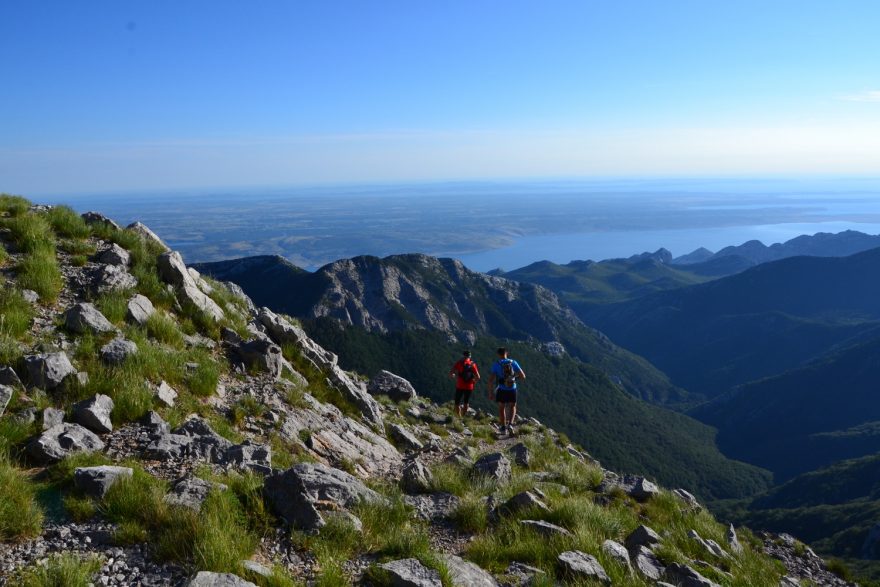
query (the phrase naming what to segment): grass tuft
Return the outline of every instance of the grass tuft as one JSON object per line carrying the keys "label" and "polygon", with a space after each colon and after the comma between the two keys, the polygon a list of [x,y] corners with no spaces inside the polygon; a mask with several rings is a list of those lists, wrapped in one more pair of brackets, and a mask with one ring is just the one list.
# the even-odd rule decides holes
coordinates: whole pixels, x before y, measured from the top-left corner
{"label": "grass tuft", "polygon": [[0,453],[0,541],[19,540],[34,537],[40,534],[42,527],[43,513],[36,500],[36,487],[28,476],[22,471],[16,468],[9,459],[8,455],[5,451]]}
{"label": "grass tuft", "polygon": [[92,580],[95,574],[101,569],[102,561],[100,557],[83,557],[70,553],[52,555],[44,565],[39,563],[20,572],[15,580],[15,584],[21,587],[88,587],[93,584]]}
{"label": "grass tuft", "polygon": [[91,233],[90,229],[81,216],[68,206],[60,205],[50,209],[46,215],[54,230],[60,237],[80,240],[87,238]]}

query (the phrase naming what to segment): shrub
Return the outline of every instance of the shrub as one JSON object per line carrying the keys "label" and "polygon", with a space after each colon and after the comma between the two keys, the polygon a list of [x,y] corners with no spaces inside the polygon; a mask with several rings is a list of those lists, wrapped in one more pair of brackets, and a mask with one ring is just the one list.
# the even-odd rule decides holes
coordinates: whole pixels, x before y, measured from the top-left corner
{"label": "shrub", "polygon": [[0,196],[0,213],[13,217],[20,216],[27,213],[31,204],[28,200],[20,196],[3,193]]}
{"label": "shrub", "polygon": [[101,557],[88,557],[84,558],[70,553],[52,555],[45,565],[38,564],[21,571],[16,578],[15,584],[21,587],[89,587],[95,574],[101,569],[102,561]]}
{"label": "shrub", "polygon": [[36,500],[36,488],[26,474],[15,467],[11,462],[8,455],[5,451],[0,451],[0,541],[18,540],[39,535],[42,527],[43,513]]}
{"label": "shrub", "polygon": [[91,232],[89,227],[82,218],[81,216],[68,206],[60,205],[54,207],[48,211],[47,218],[58,235],[65,238],[83,239],[89,236]]}

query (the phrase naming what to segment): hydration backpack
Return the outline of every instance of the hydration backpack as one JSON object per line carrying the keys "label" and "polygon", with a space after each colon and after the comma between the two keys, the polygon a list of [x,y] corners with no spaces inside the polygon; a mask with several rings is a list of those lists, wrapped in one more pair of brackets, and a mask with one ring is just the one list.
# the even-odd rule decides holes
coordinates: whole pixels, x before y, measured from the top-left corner
{"label": "hydration backpack", "polygon": [[471,360],[467,360],[462,363],[462,365],[460,373],[460,377],[463,382],[468,383],[472,382],[475,378],[475,372],[473,363]]}
{"label": "hydration backpack", "polygon": [[508,388],[513,388],[515,384],[516,375],[512,359],[506,359],[501,361],[502,371],[502,384]]}

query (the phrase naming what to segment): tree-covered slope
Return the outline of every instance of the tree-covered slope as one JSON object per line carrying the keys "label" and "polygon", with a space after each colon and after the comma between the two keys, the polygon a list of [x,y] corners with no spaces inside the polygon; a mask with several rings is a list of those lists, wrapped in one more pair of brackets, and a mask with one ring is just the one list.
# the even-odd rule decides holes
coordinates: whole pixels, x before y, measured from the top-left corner
{"label": "tree-covered slope", "polygon": [[711,396],[718,395],[739,384],[795,368],[874,328],[880,316],[880,248],[851,256],[839,258],[796,257],[761,265],[742,273],[707,283],[650,295],[627,302],[594,307],[585,316],[587,323],[606,333],[617,343],[642,355],[669,375],[673,381],[689,390]]}

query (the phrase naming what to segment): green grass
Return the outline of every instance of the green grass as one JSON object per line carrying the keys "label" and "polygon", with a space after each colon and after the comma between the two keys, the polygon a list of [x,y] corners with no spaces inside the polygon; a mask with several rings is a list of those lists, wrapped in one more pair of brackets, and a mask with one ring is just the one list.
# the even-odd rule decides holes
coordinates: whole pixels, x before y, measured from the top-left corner
{"label": "green grass", "polygon": [[93,556],[83,557],[70,553],[51,555],[46,565],[37,564],[21,571],[15,579],[15,584],[21,587],[89,587],[95,574],[102,568],[102,558]]}
{"label": "green grass", "polygon": [[55,235],[51,225],[44,215],[36,213],[29,213],[4,220],[3,225],[10,230],[12,240],[21,252],[30,253],[41,250],[51,250],[54,254],[55,242]]}
{"label": "green grass", "polygon": [[46,250],[40,249],[25,256],[18,265],[16,269],[20,288],[34,290],[40,297],[41,301],[48,303],[55,302],[63,286],[62,276],[54,250]]}
{"label": "green grass", "polygon": [[0,336],[7,336],[13,339],[20,339],[28,332],[32,320],[35,314],[33,306],[23,298],[19,290],[8,286],[5,279],[0,275]]}
{"label": "green grass", "polygon": [[96,254],[96,247],[92,244],[86,241],[74,240],[70,239],[66,239],[59,242],[59,248],[65,252],[72,255],[86,256],[87,257]]}
{"label": "green grass", "polygon": [[[332,404],[341,410],[345,415],[358,418],[360,414],[360,410],[336,389],[328,384],[326,374],[316,367],[306,358],[302,354],[301,350],[293,344],[287,343],[282,346],[282,354],[291,364],[295,370],[305,377],[308,382],[308,392],[319,401]],[[295,390],[294,395],[299,391]]]}
{"label": "green grass", "polygon": [[3,193],[0,193],[0,214],[6,215],[12,217],[20,216],[26,214],[31,204],[28,200],[20,196]]}
{"label": "green grass", "polygon": [[117,290],[101,294],[95,302],[96,306],[107,319],[112,323],[119,326],[124,323],[127,311],[127,305],[131,295],[130,290]]}
{"label": "green grass", "polygon": [[[37,423],[29,424],[12,416],[11,414],[4,414],[4,417],[0,418],[0,454],[6,453],[12,455],[16,455],[24,441],[36,431]],[[15,400],[15,396],[13,396],[13,401]]]}
{"label": "green grass", "polygon": [[68,206],[61,205],[51,208],[46,215],[53,228],[57,235],[61,237],[81,240],[87,238],[92,232],[81,216]]}
{"label": "green grass", "polygon": [[183,335],[175,320],[169,315],[165,313],[161,310],[157,310],[153,315],[149,317],[146,323],[146,329],[149,336],[161,342],[179,349],[184,347],[184,340]]}
{"label": "green grass", "polygon": [[15,541],[38,536],[41,532],[43,517],[43,512],[36,499],[37,489],[26,473],[16,468],[5,451],[0,448],[0,541]]}
{"label": "green grass", "polygon": [[252,396],[244,396],[232,406],[229,417],[232,423],[236,426],[240,426],[246,417],[258,417],[263,415],[267,409],[265,405]]}

